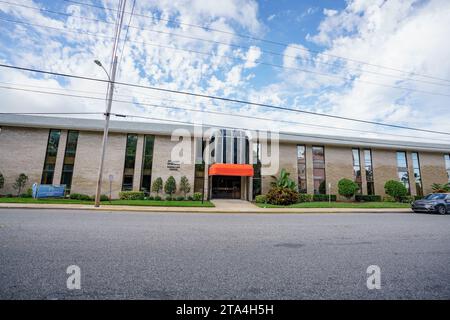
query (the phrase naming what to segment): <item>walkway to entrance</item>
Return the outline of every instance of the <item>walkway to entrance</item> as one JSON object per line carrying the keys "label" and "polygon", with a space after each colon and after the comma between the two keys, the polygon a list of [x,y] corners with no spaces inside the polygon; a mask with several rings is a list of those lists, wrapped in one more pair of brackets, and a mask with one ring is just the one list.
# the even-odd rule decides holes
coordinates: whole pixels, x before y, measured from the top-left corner
{"label": "walkway to entrance", "polygon": [[212,199],[211,202],[215,205],[215,209],[218,210],[238,210],[242,212],[248,211],[251,212],[255,212],[253,211],[260,209],[249,201],[234,199]]}

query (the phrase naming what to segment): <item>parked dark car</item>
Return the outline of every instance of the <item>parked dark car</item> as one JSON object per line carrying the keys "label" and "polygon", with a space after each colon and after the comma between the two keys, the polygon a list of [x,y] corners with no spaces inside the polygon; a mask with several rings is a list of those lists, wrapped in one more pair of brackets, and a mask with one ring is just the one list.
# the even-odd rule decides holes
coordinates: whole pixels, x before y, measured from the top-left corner
{"label": "parked dark car", "polygon": [[435,213],[444,214],[450,212],[450,193],[436,193],[432,194],[429,194],[421,200],[417,200],[412,203],[412,210],[415,212],[426,212],[430,213],[431,212]]}

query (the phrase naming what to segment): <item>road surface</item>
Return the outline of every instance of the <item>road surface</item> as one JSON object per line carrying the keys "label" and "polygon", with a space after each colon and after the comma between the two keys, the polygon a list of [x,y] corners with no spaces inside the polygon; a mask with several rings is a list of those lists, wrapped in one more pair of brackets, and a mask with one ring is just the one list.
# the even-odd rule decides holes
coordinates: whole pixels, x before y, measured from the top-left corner
{"label": "road surface", "polygon": [[[397,214],[207,214],[185,213],[142,213],[25,209],[0,209],[0,299],[298,299],[450,299],[450,215]],[[66,271],[70,265],[79,266],[81,274],[81,289],[68,290],[66,283],[69,276]],[[366,283],[369,276],[366,272],[370,265],[380,266],[381,289],[368,289]]]}

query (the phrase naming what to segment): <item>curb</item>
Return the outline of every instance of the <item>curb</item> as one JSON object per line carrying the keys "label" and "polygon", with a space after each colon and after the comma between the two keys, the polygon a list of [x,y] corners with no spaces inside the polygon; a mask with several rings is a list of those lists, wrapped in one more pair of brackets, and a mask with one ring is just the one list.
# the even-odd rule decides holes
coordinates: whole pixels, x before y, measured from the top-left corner
{"label": "curb", "polygon": [[166,212],[175,213],[198,213],[229,214],[304,214],[349,213],[405,213],[412,213],[411,209],[405,208],[381,209],[332,208],[316,208],[294,209],[259,208],[259,210],[220,210],[212,208],[196,207],[155,207],[129,206],[101,207],[97,208],[89,205],[84,205],[69,207],[67,205],[63,206],[57,204],[53,205],[46,204],[41,206],[31,205],[27,206],[20,204],[0,204],[0,209],[41,209],[64,210],[75,210],[96,211],[131,212],[162,213]]}

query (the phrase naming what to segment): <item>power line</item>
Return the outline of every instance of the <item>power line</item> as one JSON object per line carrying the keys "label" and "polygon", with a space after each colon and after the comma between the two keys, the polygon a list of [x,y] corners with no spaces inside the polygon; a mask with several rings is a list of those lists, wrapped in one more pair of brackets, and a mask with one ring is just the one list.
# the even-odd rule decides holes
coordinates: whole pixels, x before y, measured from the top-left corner
{"label": "power line", "polygon": [[[218,111],[185,108],[170,106],[151,104],[140,102],[126,101],[114,99],[114,102],[134,104],[139,104],[139,105],[156,107],[168,109],[175,109],[185,111],[190,111],[215,114],[260,120],[285,123],[312,127],[355,132],[364,133],[371,133],[381,135],[386,135],[406,138],[427,139],[429,138],[398,134],[355,129],[313,124],[295,121],[284,120],[259,117],[247,115],[227,113]],[[135,96],[131,95],[115,94],[117,96],[132,98],[139,98],[155,100],[164,102],[168,101],[177,103],[196,108],[196,106],[179,100],[158,97],[146,94],[143,96]],[[96,94],[103,94],[99,92],[61,88],[51,88],[47,87],[23,84],[19,84],[4,82],[0,82],[1,83],[11,85],[18,85],[35,88],[57,90],[63,90],[73,92]],[[18,88],[0,86],[0,88],[33,92],[60,95],[59,93],[29,90]],[[71,97],[76,97],[100,100],[102,98],[71,95]],[[447,140],[432,138],[436,141],[450,142]],[[219,105],[210,104],[206,104],[210,106],[217,107]]]}
{"label": "power line", "polygon": [[[263,42],[285,47],[289,46],[298,50],[304,51],[330,57],[337,59],[344,60],[379,68],[387,69],[405,74],[416,76],[424,77],[441,81],[450,82],[450,80],[423,74],[412,72],[390,67],[377,64],[370,63],[363,61],[355,59],[348,58],[336,55],[323,53],[319,51],[296,46],[285,43],[252,36],[212,28],[186,23],[181,22],[178,20],[169,19],[165,19],[160,17],[158,20],[179,24],[210,31],[223,33],[248,39],[250,40]],[[91,7],[111,11],[115,11],[115,9],[105,7],[72,0],[62,0],[67,2]],[[154,21],[155,17],[153,16],[134,13],[137,16],[153,19]]]}
{"label": "power line", "polygon": [[125,38],[123,44],[122,49],[120,53],[120,56],[118,64],[119,72],[118,71],[119,75],[121,70],[120,67],[121,63],[125,47],[125,45],[127,41],[130,24],[132,20],[133,14],[135,8],[136,0],[134,0],[133,3],[131,12],[129,20],[126,31]]}
{"label": "power line", "polygon": [[[0,20],[6,21],[11,23],[15,23],[34,26],[52,29],[61,31],[66,32],[80,34],[85,34],[90,36],[103,38],[112,39],[111,37],[69,28],[60,28],[36,24],[31,23],[0,18]],[[131,42],[141,44],[147,46],[151,46],[163,48],[171,50],[175,50],[182,51],[199,54],[208,55],[214,57],[225,57],[223,58],[246,60],[241,57],[231,57],[231,56],[215,54],[193,50],[180,48],[175,48],[167,46],[145,42],[129,40]],[[258,62],[259,64],[264,65],[281,68],[287,69],[291,69],[303,72],[334,78],[342,79],[346,81],[350,80],[348,77],[342,76],[336,74],[332,74],[299,68],[289,67],[282,66],[265,62]],[[362,83],[373,85],[407,91],[411,92],[415,92],[433,95],[450,97],[450,95],[446,94],[426,91],[391,85],[384,84],[365,80],[357,80]]]}
{"label": "power line", "polygon": [[[274,120],[266,118],[225,113],[224,112],[203,110],[196,109],[192,109],[170,106],[129,101],[113,99],[114,102],[122,103],[135,104],[160,108],[181,110],[184,111],[192,111],[196,112],[216,114],[228,116],[232,116],[260,120],[297,124],[314,127],[343,130],[359,132],[364,133],[373,133],[383,135],[396,136],[409,138],[422,139],[426,139],[428,138],[422,137],[394,134],[374,132],[363,130],[344,128],[334,127],[330,126],[309,124],[299,122],[283,120]],[[84,96],[52,92],[19,88],[8,87],[4,86],[0,86],[0,88],[7,89],[29,92],[44,94],[50,94],[69,97],[73,97],[89,99],[103,101],[105,98],[97,97]],[[102,93],[94,92],[75,90],[69,90],[70,91],[89,93],[100,94]],[[434,141],[440,141],[450,143],[450,141],[446,140],[438,139],[433,138]],[[164,99],[160,99],[160,101],[175,101],[177,100]],[[95,114],[104,114],[102,113],[92,113]],[[38,86],[30,86],[33,87],[40,87]],[[183,103],[178,101],[176,102]]]}
{"label": "power line", "polygon": [[[119,82],[113,82],[113,83],[126,86],[146,89],[164,92],[179,94],[223,101],[256,106],[262,107],[293,112],[308,114],[349,121],[359,122],[364,123],[410,130],[440,134],[446,135],[450,135],[450,132],[444,132],[397,125],[352,118],[309,111],[297,109],[290,109],[290,108],[265,104],[236,99],[221,97],[183,91],[142,85]],[[42,70],[9,65],[4,64],[0,64],[1,67],[31,72],[35,72],[39,73],[72,78],[76,79],[103,82],[111,82],[107,80],[89,77]]]}
{"label": "power line", "polygon": [[[158,30],[138,27],[130,25],[134,11],[135,3],[134,1],[130,16],[130,20],[128,24],[125,39],[123,46],[124,47],[127,40],[128,32],[129,28],[133,28],[142,31],[146,31],[163,34],[195,40],[218,44],[228,45],[227,46],[249,50],[253,50],[254,48],[247,46],[233,44],[207,39]],[[402,78],[399,76],[388,74],[357,68],[347,67],[348,70],[354,70],[370,74],[396,79],[399,81],[411,81],[425,83],[438,86],[450,86],[450,84],[439,83],[425,80],[409,78]],[[75,15],[46,9],[33,7],[25,5],[12,3],[4,1],[0,1],[2,3],[50,13],[76,18],[108,24],[113,24],[117,26],[117,23],[114,23],[103,20]],[[245,60],[244,58],[238,57],[233,57],[225,55],[217,55],[200,51],[188,50],[181,48],[175,48],[161,45],[161,47],[173,50],[178,50],[212,56],[221,56],[227,58]],[[305,72],[308,72],[304,69],[269,63],[262,61],[258,61],[259,64],[285,69],[290,69]],[[296,59],[299,57],[276,52],[260,49],[261,52],[271,55],[283,57],[284,58]],[[331,63],[322,61],[314,61],[314,64],[321,64],[336,67],[335,63]],[[142,42],[138,42],[130,40],[130,42],[134,42],[152,46],[158,46]],[[33,25],[48,28],[49,26],[30,24]],[[61,30],[67,32],[65,29],[57,28],[52,27],[52,28]],[[103,36],[96,34],[91,34],[94,36]],[[324,72],[318,74],[328,75],[328,73],[322,73]],[[120,65],[122,54],[118,64]],[[407,90],[411,90],[413,89],[401,88]],[[13,22],[10,19],[6,21]],[[331,74],[337,75],[336,73],[330,73]]]}

